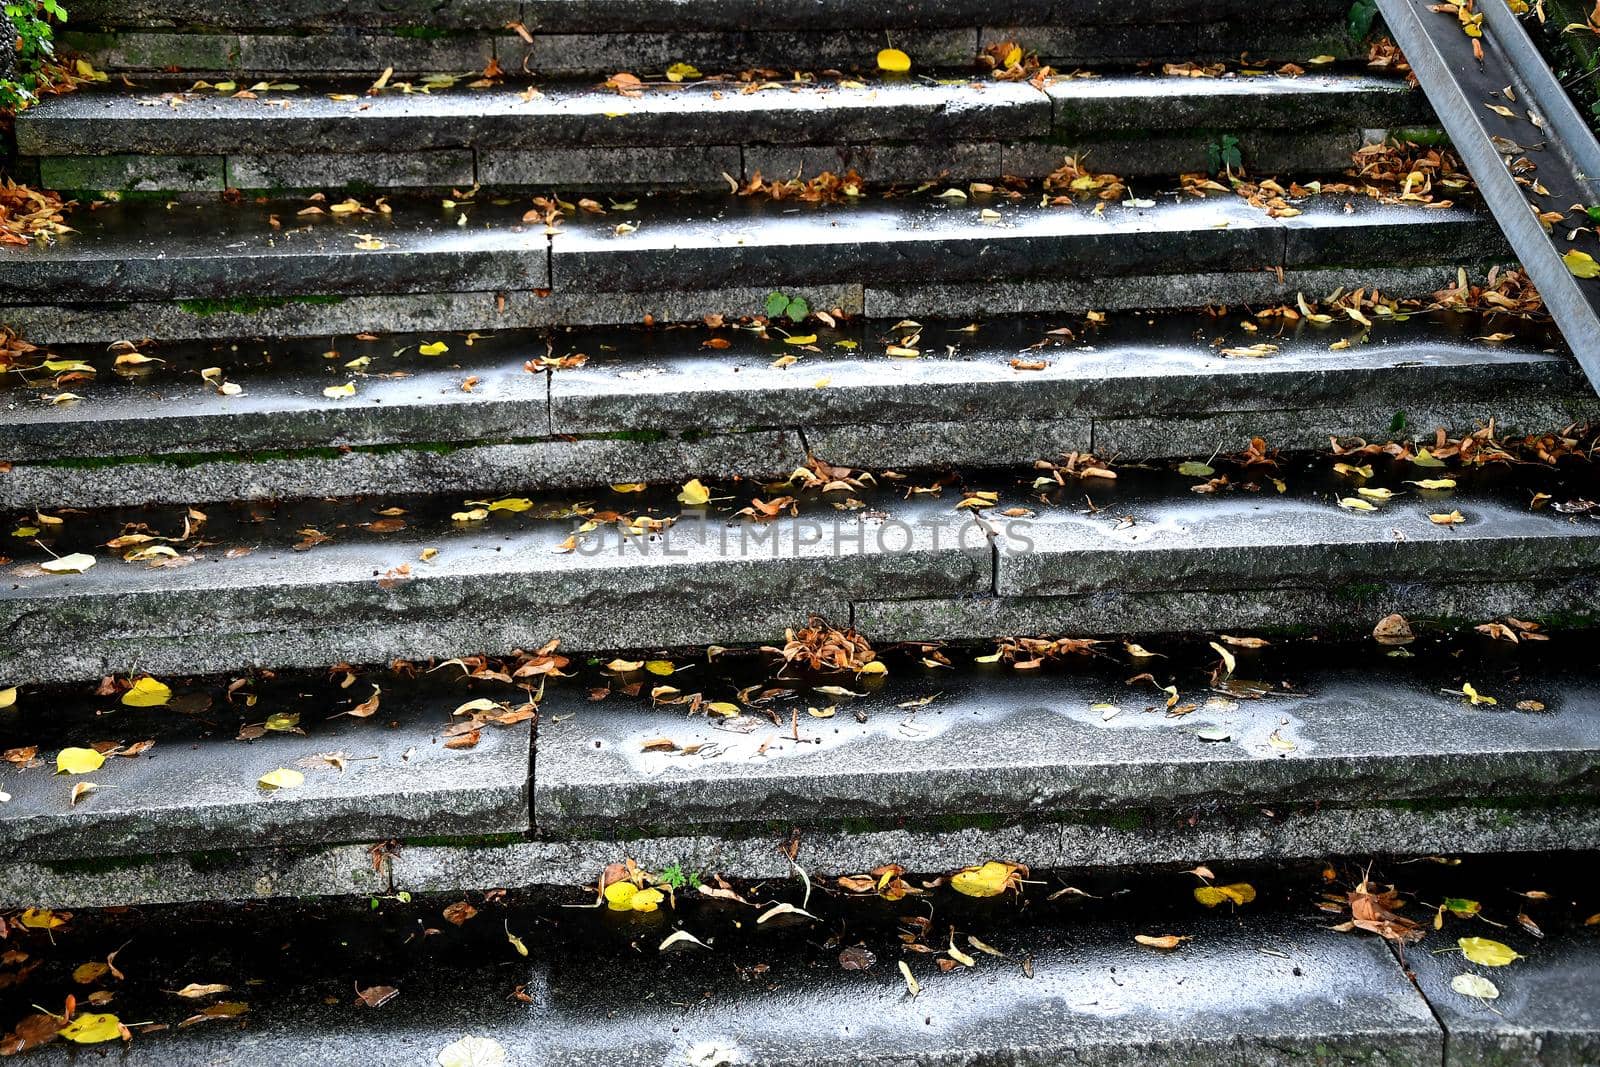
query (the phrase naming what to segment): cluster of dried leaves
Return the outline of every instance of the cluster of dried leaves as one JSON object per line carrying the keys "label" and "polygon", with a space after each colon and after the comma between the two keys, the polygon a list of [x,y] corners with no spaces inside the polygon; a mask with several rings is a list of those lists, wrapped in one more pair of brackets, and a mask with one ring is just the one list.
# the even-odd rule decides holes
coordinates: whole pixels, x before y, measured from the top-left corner
{"label": "cluster of dried leaves", "polygon": [[51,191],[34,189],[7,178],[0,182],[0,245],[26,246],[35,241],[44,241],[73,231],[65,222],[66,212],[77,203],[63,200],[59,194]]}
{"label": "cluster of dried leaves", "polygon": [[[1386,455],[1394,459],[1429,466],[1456,464],[1465,467],[1517,462],[1555,465],[1565,461],[1600,462],[1600,426],[1574,424],[1552,433],[1503,438],[1498,435],[1492,418],[1488,424],[1458,438],[1453,437],[1443,428],[1437,429],[1431,442],[1405,441],[1369,442],[1359,438],[1330,439],[1332,454],[1342,457]],[[1551,499],[1546,493],[1535,497],[1535,505]]]}
{"label": "cluster of dried leaves", "polygon": [[766,179],[758,169],[743,186],[737,186],[736,193],[742,197],[762,197],[775,201],[795,201],[813,203],[835,203],[853,201],[865,195],[866,183],[853,168],[841,174],[825,171],[811,178],[804,178],[798,175],[788,179]]}
{"label": "cluster of dried leaves", "polygon": [[1043,182],[1046,192],[1055,194],[1050,201],[1053,205],[1061,205],[1092,198],[1104,201],[1121,201],[1127,194],[1126,184],[1120,177],[1109,173],[1094,173],[1075,156],[1067,156],[1062,165],[1045,178]]}
{"label": "cluster of dried leaves", "polygon": [[857,673],[882,668],[881,662],[876,669],[868,666],[878,661],[878,657],[867,638],[852,627],[843,630],[834,626],[821,616],[813,614],[804,628],[787,630],[785,644],[779,652],[784,662],[784,669],[794,666],[821,673],[846,671]]}
{"label": "cluster of dried leaves", "polygon": [[1053,68],[1042,64],[1037,53],[1023,48],[1017,42],[1008,40],[990,45],[983,50],[978,57],[979,66],[990,72],[997,81],[1025,81],[1041,90],[1054,76]]}

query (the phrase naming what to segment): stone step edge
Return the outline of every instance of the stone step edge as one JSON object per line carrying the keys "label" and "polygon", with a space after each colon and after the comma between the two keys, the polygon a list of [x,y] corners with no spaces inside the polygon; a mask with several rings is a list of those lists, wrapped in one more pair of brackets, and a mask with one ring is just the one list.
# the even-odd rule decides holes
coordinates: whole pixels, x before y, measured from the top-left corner
{"label": "stone step edge", "polygon": [[554,840],[514,834],[486,840],[420,839],[289,849],[216,850],[204,853],[71,861],[23,860],[0,865],[0,907],[94,908],[146,904],[331,896],[379,896],[399,891],[417,894],[591,884],[607,865],[629,857],[649,871],[677,864],[742,880],[786,879],[795,875],[786,850],[797,841],[796,862],[811,876],[858,874],[893,861],[914,872],[944,872],[995,858],[1039,868],[1139,867],[1151,864],[1299,860],[1343,856],[1519,853],[1583,849],[1600,834],[1600,804],[1556,801],[1530,808],[1481,802],[1246,811],[1236,825],[1217,829],[1173,823],[1152,830],[1120,816],[1076,823],[977,821],[955,829],[792,830],[751,836],[700,835]]}

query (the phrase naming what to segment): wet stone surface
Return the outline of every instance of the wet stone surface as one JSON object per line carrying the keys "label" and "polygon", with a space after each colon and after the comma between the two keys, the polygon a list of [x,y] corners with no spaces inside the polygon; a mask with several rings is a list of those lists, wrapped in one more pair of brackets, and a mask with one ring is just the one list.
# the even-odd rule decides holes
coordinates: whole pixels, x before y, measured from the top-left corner
{"label": "wet stone surface", "polygon": [[[749,903],[706,901],[689,882],[712,874],[680,867],[664,872],[680,889],[653,912],[563,909],[593,900],[593,887],[534,897],[467,894],[412,899],[376,898],[368,907],[150,909],[116,916],[76,915],[49,935],[29,930],[12,939],[26,976],[6,1000],[3,1027],[71,992],[110,994],[99,1009],[140,1024],[123,1056],[131,1063],[198,1064],[234,1059],[339,1065],[357,1047],[395,1064],[433,1065],[443,1048],[467,1034],[495,1042],[513,1065],[582,1063],[619,1056],[672,1065],[855,1063],[913,1056],[925,1063],[1090,1064],[1290,1064],[1315,1056],[1320,1062],[1398,1065],[1480,1062],[1457,1019],[1489,1007],[1450,991],[1412,985],[1387,943],[1372,933],[1332,931],[1362,875],[1397,883],[1403,911],[1425,924],[1445,896],[1480,902],[1485,918],[1506,923],[1519,909],[1533,913],[1549,935],[1540,943],[1450,913],[1406,957],[1430,956],[1463,936],[1503,936],[1523,946],[1528,958],[1491,972],[1501,988],[1496,1027],[1543,1044],[1543,1065],[1579,1067],[1596,1026],[1582,1017],[1583,983],[1596,965],[1596,937],[1582,920],[1596,905],[1592,888],[1574,882],[1570,857],[1538,857],[1520,866],[1517,888],[1547,891],[1551,900],[1534,904],[1506,892],[1503,860],[1449,867],[1403,862],[1318,869],[1219,867],[1215,880],[1249,885],[1254,901],[1207,910],[1192,898],[1201,881],[1187,872],[1148,869],[1141,877],[1079,871],[1035,871],[1017,896],[970,900],[943,886],[894,901],[842,894],[831,880],[806,892],[795,879],[736,889]],[[118,948],[119,981],[105,973],[74,983],[71,970]],[[754,921],[776,902],[804,905],[809,913]],[[74,1062],[59,1042],[30,1056],[35,1063]],[[171,994],[191,983],[228,987],[187,1001]],[[1134,943],[1134,935],[1181,938],[1169,951]],[[225,1017],[176,1025],[219,1002]],[[1545,981],[1564,967],[1580,984],[1561,989]],[[701,942],[658,947],[680,929]],[[1552,1033],[1551,1014],[1568,1014],[1572,1029]],[[899,967],[902,962],[918,984],[914,996]],[[912,874],[912,889],[932,880]]]}

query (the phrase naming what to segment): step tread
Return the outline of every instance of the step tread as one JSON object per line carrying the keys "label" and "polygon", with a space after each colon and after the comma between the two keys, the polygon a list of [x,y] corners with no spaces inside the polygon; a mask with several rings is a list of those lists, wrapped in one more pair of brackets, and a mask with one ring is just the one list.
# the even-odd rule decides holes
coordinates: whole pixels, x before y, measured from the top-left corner
{"label": "step tread", "polygon": [[[775,705],[779,725],[754,708],[731,720],[686,716],[683,709],[615,696],[597,705],[573,688],[552,690],[541,710],[533,816],[537,832],[562,838],[646,828],[665,834],[728,832],[742,823],[803,823],[840,817],[883,823],[996,815],[1071,818],[1071,814],[1292,806],[1307,803],[1347,805],[1496,797],[1591,795],[1600,781],[1600,687],[1593,678],[1531,675],[1499,694],[1504,707],[1536,698],[1549,710],[1538,715],[1472,708],[1431,681],[1371,668],[1319,671],[1264,699],[1237,700],[1201,690],[1181,693],[1182,717],[1164,715],[1166,695],[1151,685],[1129,689],[1125,670],[1088,668],[1087,675],[1025,677],[1006,668],[939,670],[895,667],[885,685],[845,682],[858,698],[807,691]],[[731,687],[703,669],[676,674],[670,684],[713,700],[732,700]],[[646,751],[643,743],[664,738],[679,749]],[[807,707],[837,708],[830,718],[813,718]],[[933,696],[931,703],[907,711],[906,704]]]}
{"label": "step tread", "polygon": [[[344,842],[372,842],[399,836],[437,837],[525,832],[527,828],[531,723],[484,727],[475,747],[453,750],[443,745],[453,709],[482,694],[445,672],[382,690],[373,718],[341,715],[374,695],[364,680],[343,691],[329,675],[257,680],[230,697],[224,679],[202,686],[178,685],[184,708],[118,708],[115,699],[62,696],[45,712],[5,725],[3,747],[38,746],[37,767],[0,764],[0,789],[12,797],[0,810],[4,854],[57,860]],[[155,746],[135,758],[111,756],[100,769],[82,777],[53,775],[56,751],[110,739],[126,745],[153,739]],[[295,712],[303,734],[276,731],[247,742],[236,738],[241,728]],[[303,773],[303,786],[270,791],[258,786],[260,777],[281,767]],[[99,788],[75,803],[68,803],[73,784],[88,779]],[[340,753],[348,760],[341,769],[317,756]]]}
{"label": "step tread", "polygon": [[[886,322],[860,321],[816,327],[813,347],[788,346],[779,330],[575,330],[553,335],[528,330],[470,336],[447,332],[300,342],[155,345],[140,351],[163,362],[138,375],[120,376],[100,349],[52,349],[54,359],[79,358],[101,373],[70,386],[82,403],[48,404],[38,397],[55,386],[47,373],[35,388],[14,381],[0,389],[12,432],[4,457],[16,463],[94,457],[468,441],[533,436],[663,430],[732,430],[994,417],[1049,419],[1068,409],[1084,417],[1290,409],[1342,403],[1357,394],[1377,405],[1416,399],[1507,402],[1508,391],[1557,392],[1577,385],[1568,356],[1544,327],[1528,323],[1508,342],[1473,341],[1491,326],[1472,317],[1424,316],[1382,325],[1364,343],[1333,353],[1328,344],[1367,332],[1356,323],[1271,334],[1276,351],[1264,358],[1230,358],[1219,351],[1233,340],[1256,337],[1240,327],[1250,316],[1119,316],[1070,338],[1050,337],[1065,318],[1036,316],[968,323],[927,322],[917,359],[886,356],[887,343],[907,336]],[[526,369],[547,355],[588,357],[582,365],[544,373]],[[244,392],[223,396],[199,376],[213,366]],[[356,396],[332,399],[322,391],[354,381]],[[440,356],[422,356],[419,347],[443,342],[449,350]],[[1021,370],[1012,363],[1036,357],[1047,366]],[[794,365],[772,365],[798,353]]]}
{"label": "step tread", "polygon": [[[939,1067],[983,1061],[1113,1063],[1269,1062],[1286,1056],[1412,1064],[1443,1063],[1444,1033],[1381,938],[1329,932],[1326,921],[1280,908],[1231,915],[1182,913],[1169,918],[1195,939],[1173,958],[1133,942],[1147,928],[1132,917],[1002,918],[991,909],[953,911],[962,927],[1008,957],[979,956],[971,972],[945,974],[925,955],[903,954],[889,927],[856,930],[878,962],[864,974],[839,967],[837,947],[813,949],[811,928],[772,931],[754,942],[737,937],[732,921],[686,901],[670,921],[567,914],[552,930],[551,910],[486,905],[473,930],[445,929],[426,953],[395,953],[389,920],[309,923],[301,930],[270,914],[249,919],[265,936],[195,946],[178,933],[138,937],[118,962],[141,967],[122,986],[167,1027],[137,1036],[120,1054],[126,1063],[193,1067],[229,1059],[335,1067],[349,1062],[351,1047],[382,1047],[390,1064],[426,1067],[463,1034],[493,1040],[509,1064],[579,1065],[623,1059],[658,1064],[844,1067],[898,1059]],[[247,1024],[173,1025],[199,1008],[174,1002],[156,990],[155,977],[200,975],[243,988],[247,977],[274,976],[251,999]],[[353,1008],[351,990],[372,982],[376,972],[403,990],[389,1011]],[[714,949],[656,956],[655,946],[677,927],[705,931]],[[493,969],[488,962],[510,952],[501,927],[526,938],[530,956]],[[39,1064],[76,1062],[64,1041],[29,1054]],[[773,886],[760,899],[799,900],[799,889]],[[909,996],[897,959],[918,979],[921,992]],[[663,986],[695,990],[694,997],[663,998]],[[946,929],[927,937],[928,949],[941,952]],[[103,935],[92,942],[101,956],[117,947]],[[437,925],[440,902],[431,902],[422,921]],[[816,908],[841,925],[845,920],[818,901]]]}
{"label": "step tread", "polygon": [[[1503,238],[1489,217],[1469,206],[1428,209],[1384,205],[1363,198],[1313,197],[1294,218],[1273,218],[1236,197],[1203,200],[1163,193],[1148,207],[999,203],[991,207],[893,199],[838,205],[805,205],[731,197],[642,200],[635,211],[571,217],[549,238],[540,222],[524,222],[525,203],[513,201],[443,209],[437,202],[396,202],[393,216],[301,217],[302,200],[243,205],[121,204],[74,216],[77,231],[51,246],[0,255],[0,286],[8,303],[155,300],[334,297],[353,295],[478,291],[629,292],[670,284],[696,289],[766,285],[992,281],[1004,278],[1094,278],[1133,273],[1298,268],[1332,260],[1341,266],[1481,260],[1503,253]],[[384,248],[360,250],[362,235],[376,236]],[[618,234],[619,221],[637,229]]]}
{"label": "step tread", "polygon": [[[842,512],[810,493],[800,515],[761,525],[727,517],[761,488],[732,481],[712,486],[720,499],[708,513],[641,541],[605,524],[572,541],[578,526],[562,497],[460,529],[448,516],[464,506],[461,496],[211,507],[196,561],[173,568],[120,563],[99,547],[132,522],[177,535],[184,525],[181,509],[90,513],[63,524],[49,551],[90,553],[102,562],[83,574],[46,574],[44,547],[20,541],[0,595],[0,632],[18,673],[41,681],[89,677],[140,667],[152,671],[223,671],[241,666],[314,666],[341,658],[362,661],[538,646],[555,637],[580,650],[767,641],[811,611],[856,622],[883,639],[987,638],[1003,633],[1169,631],[1197,613],[1215,612],[1217,626],[1253,613],[1258,625],[1319,623],[1368,626],[1398,600],[1417,613],[1473,616],[1578,611],[1600,556],[1600,523],[1590,517],[1528,512],[1524,494],[1471,483],[1436,501],[1402,495],[1370,516],[1335,506],[1349,488],[1299,480],[1288,496],[1244,493],[1197,498],[1180,475],[1129,471],[1116,484],[1086,486],[1098,514],[1080,517],[1077,490],[1047,506],[1002,487],[1002,505],[1024,506],[1032,517],[976,519],[954,499],[856,491],[870,506]],[[645,494],[590,492],[600,508],[670,517],[680,512],[669,488]],[[372,531],[381,507],[406,507],[405,530]],[[985,532],[996,527],[1004,549],[1036,536],[1039,551],[993,553]],[[1435,526],[1429,513],[1460,510],[1463,526]],[[333,539],[293,551],[310,529]],[[1399,473],[1376,479],[1405,493]],[[171,640],[205,635],[203,649]],[[227,548],[250,548],[242,557],[224,558]],[[1056,613],[1048,625],[1028,613]]]}
{"label": "step tread", "polygon": [[[1275,126],[1305,130],[1320,123],[1354,130],[1425,122],[1430,114],[1420,93],[1398,80],[1356,73],[1194,79],[1131,74],[1062,80],[1041,91],[1022,81],[886,82],[855,88],[823,83],[746,93],[737,82],[665,85],[633,99],[587,84],[543,84],[531,98],[518,88],[365,96],[365,84],[318,85],[256,99],[152,89],[82,92],[49,99],[18,117],[19,151],[28,156],[134,153],[241,156],[306,151],[345,153],[391,150],[402,138],[409,151],[472,147],[489,154],[528,147],[851,144],[903,140],[1005,142],[1069,132]],[[360,100],[330,100],[328,92],[358,95]]]}

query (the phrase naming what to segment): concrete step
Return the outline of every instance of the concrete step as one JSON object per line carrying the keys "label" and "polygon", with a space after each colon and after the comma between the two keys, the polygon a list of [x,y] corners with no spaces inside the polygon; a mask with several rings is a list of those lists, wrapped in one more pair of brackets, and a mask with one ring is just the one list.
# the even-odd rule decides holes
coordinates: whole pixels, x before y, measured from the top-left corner
{"label": "concrete step", "polygon": [[[384,1062],[402,1067],[460,1063],[577,1065],[616,1060],[664,1065],[786,1067],[908,1062],[943,1067],[979,1062],[1168,1065],[1203,1062],[1233,1065],[1313,1059],[1330,1064],[1377,1062],[1406,1067],[1462,1062],[1445,1059],[1446,1034],[1396,958],[1378,936],[1341,934],[1299,906],[1265,903],[1230,914],[1204,913],[1197,904],[1173,910],[1146,893],[1147,915],[1056,902],[1024,915],[990,901],[969,907],[942,890],[936,922],[949,918],[959,927],[958,952],[972,951],[968,935],[1002,955],[978,952],[971,968],[945,974],[931,954],[945,952],[949,930],[939,928],[909,952],[895,934],[893,910],[868,901],[827,899],[820,890],[807,903],[823,918],[784,929],[754,928],[754,909],[728,910],[681,891],[677,910],[630,915],[561,908],[554,904],[480,901],[474,917],[458,928],[438,918],[447,901],[384,902],[378,914],[289,908],[248,915],[232,909],[93,923],[57,935],[102,957],[117,950],[116,935],[131,939],[117,962],[140,967],[117,985],[115,1006],[140,1004],[159,1031],[138,1033],[116,1054],[127,1064],[291,1063],[320,1067],[348,1064],[351,1046],[384,1049]],[[169,991],[198,974],[231,990],[245,1016],[178,1027],[208,1003],[175,1002]],[[1580,1018],[1581,991],[1556,987],[1540,963],[1525,963],[1511,975],[1494,977],[1512,989],[1556,993],[1549,1012],[1564,1020]],[[26,943],[48,966],[23,987],[46,1005],[45,991],[74,990],[61,950],[29,934]],[[873,961],[865,973],[840,967],[840,942],[819,945],[824,922],[846,930],[855,957]],[[1577,930],[1569,955],[1534,945],[1534,960],[1570,959],[1593,972],[1592,941]],[[1143,947],[1133,937],[1170,927],[1193,937],[1173,954]],[[354,1006],[354,995],[377,982],[398,990],[398,998],[375,1010]],[[76,1047],[59,1040],[28,1055],[42,1065],[77,1063]],[[712,947],[658,954],[655,946],[680,927]],[[800,905],[799,886],[774,886],[758,897]],[[494,1058],[452,1059],[451,1046],[494,1049]],[[8,1027],[35,1010],[20,998],[3,1018]],[[1506,1015],[1497,1027],[1508,1034],[1538,1010]],[[505,931],[525,939],[528,957],[514,955]],[[1175,899],[1188,888],[1168,876],[1160,884]],[[1529,1044],[1547,1035],[1548,1021],[1522,1038]],[[420,925],[433,929],[423,952],[416,943]],[[902,964],[919,984],[909,994]],[[664,990],[694,990],[669,1001]]]}
{"label": "concrete step", "polygon": [[[1021,467],[1064,451],[1099,451],[1123,461],[1204,456],[1260,435],[1282,449],[1319,449],[1332,437],[1386,438],[1400,432],[1428,437],[1438,426],[1458,434],[1493,421],[1504,434],[1535,434],[1600,417],[1557,335],[1529,322],[1509,341],[1480,341],[1505,323],[1441,312],[1392,321],[1259,328],[1262,319],[1235,315],[1114,316],[1094,326],[1041,316],[968,322],[928,321],[917,331],[878,320],[819,327],[809,349],[787,344],[778,330],[597,328],[493,335],[423,334],[313,341],[144,346],[142,373],[121,373],[99,347],[54,349],[52,358],[96,368],[93,379],[70,384],[80,402],[43,403],[58,388],[51,373],[24,374],[0,395],[10,429],[0,507],[45,509],[456,490],[468,470],[473,491],[506,493],[634,482],[680,484],[692,477],[784,479],[813,453],[833,464],[862,469]],[[1261,357],[1227,356],[1268,336],[1277,350]],[[229,397],[200,377],[210,367],[241,391]],[[547,354],[558,360],[587,356],[581,366],[538,371]],[[917,358],[888,357],[916,332]],[[424,357],[418,349],[443,342],[448,352]],[[354,397],[323,394],[350,383]]]}
{"label": "concrete step", "polygon": [[[1193,480],[1170,471],[1129,472],[1113,484],[1067,485],[1044,499],[1003,477],[968,479],[966,486],[998,493],[996,507],[1022,510],[980,521],[954,497],[861,488],[849,494],[716,482],[710,507],[685,514],[672,491],[599,491],[580,509],[564,498],[519,499],[475,519],[470,495],[209,506],[201,529],[179,508],[91,512],[41,530],[31,513],[17,523],[34,534],[16,538],[0,603],[0,651],[14,676],[39,682],[91,678],[134,670],[199,672],[360,662],[537,647],[554,637],[579,650],[767,642],[812,611],[855,622],[882,640],[987,639],[999,634],[1173,632],[1208,623],[1363,633],[1392,610],[1457,623],[1508,614],[1580,624],[1593,618],[1600,526],[1593,516],[1528,511],[1529,490],[1465,470],[1453,492],[1411,494],[1403,479],[1432,476],[1427,469],[1398,464],[1374,482],[1401,493],[1371,514],[1338,507],[1352,484],[1319,459],[1283,475],[1286,492],[1193,494]],[[173,558],[124,563],[102,548],[129,529],[177,539]],[[798,513],[759,523],[732,514],[755,495],[795,495]],[[86,573],[47,573],[52,554],[99,557]],[[1555,481],[1563,505],[1586,489]],[[1441,526],[1428,516],[1453,512],[1463,521]]]}
{"label": "concrete step", "polygon": [[431,201],[395,201],[391,214],[301,215],[305,201],[191,205],[125,203],[75,215],[76,234],[0,258],[0,317],[35,343],[93,342],[142,337],[322,336],[341,333],[679,321],[759,313],[774,288],[808,299],[810,307],[887,318],[1116,307],[1181,308],[1294,298],[1292,294],[1375,285],[1396,296],[1423,296],[1453,281],[1457,267],[1505,257],[1504,240],[1491,218],[1466,205],[1426,210],[1334,196],[1306,198],[1297,217],[1275,218],[1237,198],[1199,199],[1153,191],[1147,205],[1045,206],[1024,202],[947,203],[928,194],[915,198],[804,206],[748,198],[642,199],[633,210],[568,217],[551,236],[541,221],[524,222],[528,203],[505,198],[445,208]]}
{"label": "concrete step", "polygon": [[[471,748],[451,747],[454,709],[487,691],[453,671],[411,678],[376,676],[372,684],[337,671],[253,677],[234,687],[228,677],[172,682],[176,696],[166,705],[138,709],[82,690],[37,694],[0,727],[0,749],[37,748],[36,765],[5,763],[0,788],[12,797],[0,810],[8,856],[81,860],[383,840],[525,833],[529,826],[531,720],[484,726]],[[124,747],[150,741],[153,746],[135,756],[110,755],[102,767],[82,776],[53,775],[58,750],[113,741]],[[303,775],[303,785],[274,789],[263,788],[258,780],[281,767]],[[95,792],[72,802],[72,786],[89,779]],[[495,700],[515,690],[493,686]]]}
{"label": "concrete step", "polygon": [[[1434,850],[1476,853],[1582,848],[1600,821],[1600,680],[1558,664],[1588,638],[1557,633],[1549,651],[1508,650],[1472,634],[1423,639],[1414,661],[1375,660],[1365,649],[1279,641],[1238,654],[1237,681],[1210,682],[1215,656],[1200,641],[1148,638],[1178,696],[1171,709],[1156,682],[1126,682],[1142,666],[1108,644],[1099,659],[1034,672],[972,662],[987,646],[945,648],[952,669],[922,665],[912,653],[886,649],[887,676],[771,674],[750,652],[673,656],[671,678],[576,660],[517,683],[467,679],[459,668],[309,672],[243,680],[172,677],[169,706],[133,710],[81,687],[23,687],[17,708],[0,719],[0,750],[37,749],[36,759],[0,763],[4,836],[0,905],[75,907],[293,895],[423,892],[578,883],[623,854],[654,870],[678,862],[741,879],[783,878],[786,863],[772,843],[798,832],[807,870],[827,877],[871,868],[888,858],[919,871],[961,865],[974,850],[1033,866],[1262,861]],[[469,730],[452,711],[474,699],[496,716],[522,708],[538,700],[538,747],[530,760],[529,723],[481,724],[470,749],[443,747]],[[59,749],[149,741],[153,746],[76,778],[51,774]],[[735,717],[697,717],[650,694],[663,684],[740,709]],[[256,781],[275,768],[299,769],[304,783],[268,793]],[[1474,706],[1459,691],[1468,681],[1500,703]],[[298,731],[262,731],[272,716],[294,713]],[[377,695],[369,719],[340,714]],[[86,779],[97,788],[74,802],[71,785]],[[100,885],[106,860],[121,873]]]}
{"label": "concrete step", "polygon": [[309,12],[306,5],[211,5],[91,4],[74,11],[62,42],[109,71],[143,73],[178,71],[204,75],[288,75],[347,73],[372,77],[388,66],[403,77],[445,71],[482,71],[491,61],[507,72],[534,72],[547,77],[659,73],[676,63],[689,63],[711,74],[755,68],[873,70],[878,50],[892,45],[910,54],[916,69],[971,68],[983,46],[1016,40],[1057,66],[1168,60],[1306,60],[1314,56],[1359,57],[1364,47],[1346,32],[1346,7],[1323,0],[1299,0],[1274,19],[1261,19],[1239,1],[1183,7],[1142,2],[1115,4],[1101,0],[990,5],[913,3],[885,7],[845,3],[792,5],[746,0],[700,5],[693,11],[671,0],[587,3],[544,0],[534,4],[467,4],[442,13],[435,4],[335,5]]}
{"label": "concrete step", "polygon": [[1340,172],[1369,131],[1430,125],[1433,116],[1420,92],[1397,80],[1351,74],[1190,79],[1141,74],[1067,79],[1040,90],[1022,82],[882,82],[850,88],[827,82],[751,93],[726,83],[666,84],[632,99],[589,85],[547,85],[532,99],[515,87],[367,97],[363,85],[320,85],[248,100],[210,92],[88,91],[52,99],[18,117],[19,152],[36,160],[43,184],[60,190],[178,192],[286,189],[532,187],[727,189],[727,181],[853,171],[869,182],[1045,177],[1070,153],[1122,177],[1161,177],[1205,170],[1222,130],[1235,137],[1248,166],[1304,173]]}

